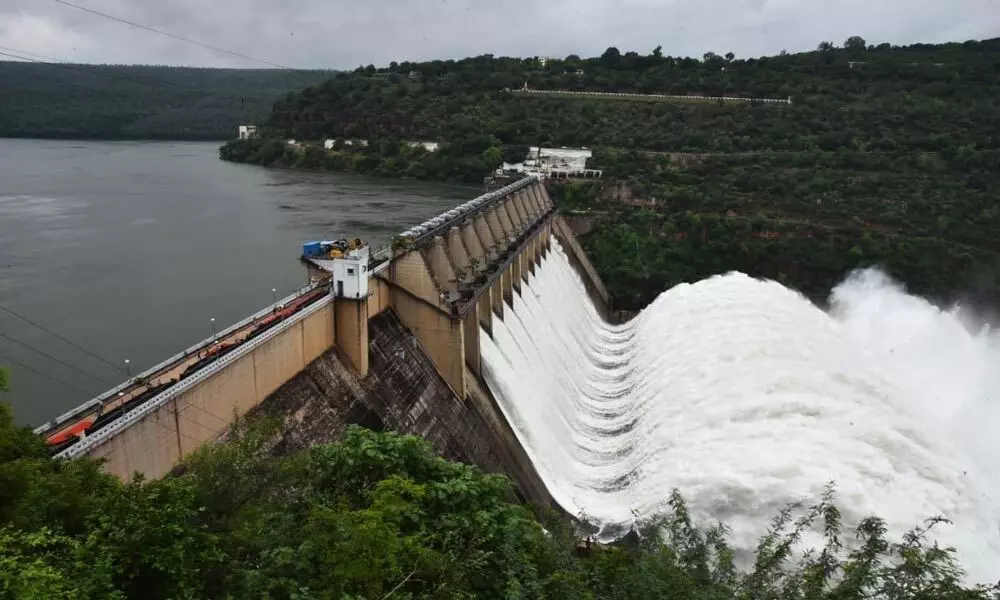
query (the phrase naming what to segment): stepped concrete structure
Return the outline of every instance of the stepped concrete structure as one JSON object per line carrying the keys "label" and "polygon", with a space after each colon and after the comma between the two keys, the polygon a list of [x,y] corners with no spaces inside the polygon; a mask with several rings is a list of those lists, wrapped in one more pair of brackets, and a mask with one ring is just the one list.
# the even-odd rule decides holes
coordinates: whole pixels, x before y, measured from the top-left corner
{"label": "stepped concrete structure", "polygon": [[[167,475],[190,451],[224,436],[236,416],[256,412],[284,417],[285,429],[275,446],[286,451],[333,440],[351,423],[423,436],[443,455],[511,476],[522,498],[544,507],[552,504],[546,490],[481,377],[480,335],[491,335],[493,320],[503,318],[513,299],[556,237],[571,256],[598,307],[608,308],[610,296],[538,178],[529,177],[466,203],[397,236],[391,246],[372,254],[357,254],[357,262],[311,260],[308,267],[313,282],[300,295],[301,308],[261,334],[246,338],[226,354],[150,397],[61,451],[65,457],[86,456],[105,459],[105,469],[127,480],[139,472],[147,478]],[[38,429],[43,433],[54,430],[94,406],[103,406],[125,389],[124,385]],[[268,315],[267,309],[219,335],[224,336]],[[211,339],[183,353],[201,356]],[[140,376],[143,382],[155,378],[161,365]]]}

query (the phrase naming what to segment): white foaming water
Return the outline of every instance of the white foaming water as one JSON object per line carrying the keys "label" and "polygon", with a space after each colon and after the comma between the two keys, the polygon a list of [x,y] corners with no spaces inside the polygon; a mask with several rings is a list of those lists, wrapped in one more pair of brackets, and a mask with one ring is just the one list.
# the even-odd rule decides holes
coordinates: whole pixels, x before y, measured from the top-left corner
{"label": "white foaming water", "polygon": [[908,295],[875,270],[858,273],[833,290],[831,315],[779,284],[732,273],[667,290],[629,324],[614,326],[603,323],[563,250],[556,244],[502,319],[493,319],[493,338],[482,335],[482,357],[486,381],[556,501],[567,510],[603,526],[606,536],[627,528],[635,519],[661,512],[672,488],[680,489],[696,519],[729,524],[736,548],[752,549],[778,510],[789,502],[817,500],[827,482],[834,481],[847,528],[869,515],[880,515],[897,535],[937,514],[955,521],[935,534],[941,542],[958,547],[960,560],[974,581],[991,581],[1000,574],[1000,526],[998,522],[1000,465],[990,432],[998,417],[1000,339],[988,331],[969,333],[956,312],[941,312],[923,300]]}

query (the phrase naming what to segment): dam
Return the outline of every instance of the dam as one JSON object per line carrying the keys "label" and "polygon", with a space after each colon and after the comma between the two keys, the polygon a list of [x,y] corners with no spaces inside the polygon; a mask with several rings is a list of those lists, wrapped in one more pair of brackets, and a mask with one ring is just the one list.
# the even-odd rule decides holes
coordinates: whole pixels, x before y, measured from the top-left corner
{"label": "dam", "polygon": [[377,250],[352,241],[352,249],[336,256],[303,252],[309,283],[292,295],[168,359],[86,403],[37,428],[63,458],[84,456],[105,459],[105,469],[126,480],[138,473],[148,478],[165,476],[192,450],[225,434],[235,417],[253,412],[284,417],[286,424],[279,446],[290,449],[333,440],[351,422],[422,436],[445,456],[510,475],[523,499],[548,507],[552,499],[483,378],[482,346],[498,323],[509,317],[515,300],[554,247],[567,248],[586,282],[587,293],[606,311],[609,295],[565,222],[559,217],[542,181],[530,176],[463,204],[394,237],[391,244]]}
{"label": "dam", "polygon": [[937,514],[953,520],[936,538],[957,547],[972,579],[989,581],[1000,558],[996,510],[1000,489],[992,430],[1000,387],[995,368],[1000,346],[995,332],[970,330],[958,315],[911,296],[876,271],[857,273],[835,289],[827,311],[780,284],[731,273],[669,289],[627,322],[608,310],[610,297],[565,220],[557,214],[542,182],[528,178],[470,201],[397,236],[388,248],[350,247],[342,256],[307,256],[309,282],[301,290],[39,428],[63,456],[104,457],[106,469],[123,478],[166,476],[189,451],[224,436],[236,416],[251,413],[282,417],[285,424],[274,449],[285,452],[336,439],[349,423],[422,436],[444,456],[511,476],[520,498],[542,508],[556,506],[593,524],[596,538],[611,539],[664,510],[672,489],[681,490],[699,523],[726,522],[735,549],[751,551],[772,517],[788,503],[816,500],[831,480],[836,484],[847,528],[871,514],[883,516],[895,536]]}

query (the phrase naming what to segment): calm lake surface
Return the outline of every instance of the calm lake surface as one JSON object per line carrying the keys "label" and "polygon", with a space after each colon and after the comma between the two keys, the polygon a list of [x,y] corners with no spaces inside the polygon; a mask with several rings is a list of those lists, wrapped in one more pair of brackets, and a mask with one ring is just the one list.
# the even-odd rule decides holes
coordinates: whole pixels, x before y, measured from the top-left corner
{"label": "calm lake surface", "polygon": [[282,298],[307,281],[304,267],[298,262],[302,241],[357,236],[378,245],[394,234],[476,196],[480,191],[471,187],[278,170],[226,163],[217,158],[218,143],[37,141],[0,139],[0,304],[121,367],[113,366],[0,309],[0,364],[10,368],[12,391],[0,396],[13,404],[18,422],[39,425],[125,379],[124,360],[135,374],[212,334],[211,318],[220,330],[272,302],[272,287]]}

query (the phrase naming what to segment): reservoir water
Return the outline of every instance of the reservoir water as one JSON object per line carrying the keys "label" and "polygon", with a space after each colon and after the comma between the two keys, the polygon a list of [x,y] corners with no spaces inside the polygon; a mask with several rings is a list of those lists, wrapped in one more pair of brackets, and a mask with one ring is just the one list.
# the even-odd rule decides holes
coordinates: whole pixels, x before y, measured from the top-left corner
{"label": "reservoir water", "polygon": [[12,403],[18,422],[38,425],[126,378],[124,360],[134,374],[211,335],[213,324],[219,330],[272,302],[272,287],[280,299],[305,282],[305,270],[297,261],[303,240],[357,235],[377,245],[397,232],[479,194],[477,188],[332,174],[273,170],[227,163],[217,158],[218,143],[40,141],[0,139],[0,304],[107,360],[109,364],[0,309],[0,364],[10,367],[12,391],[1,396]]}

